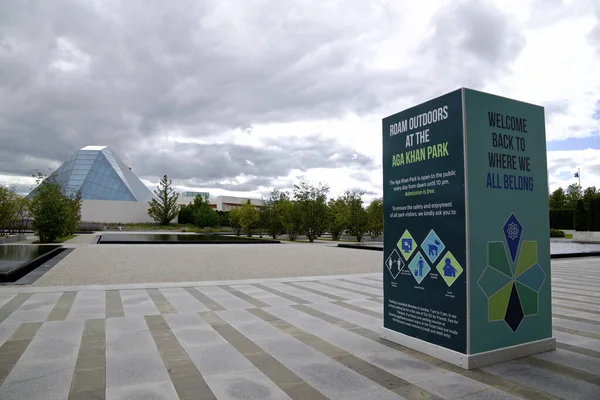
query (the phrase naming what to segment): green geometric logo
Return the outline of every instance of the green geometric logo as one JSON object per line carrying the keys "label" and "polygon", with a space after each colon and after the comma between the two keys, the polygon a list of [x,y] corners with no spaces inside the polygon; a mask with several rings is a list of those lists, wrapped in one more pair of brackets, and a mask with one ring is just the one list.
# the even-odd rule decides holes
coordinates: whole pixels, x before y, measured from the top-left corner
{"label": "green geometric logo", "polygon": [[408,230],[405,230],[404,234],[402,235],[400,239],[397,243],[397,246],[403,258],[407,261],[411,256],[416,249],[417,245],[414,240],[412,236]]}
{"label": "green geometric logo", "polygon": [[538,294],[546,279],[546,275],[538,263],[537,256],[537,241],[522,241],[522,235],[523,227],[513,214],[503,227],[505,241],[489,242],[487,246],[487,266],[478,281],[478,285],[488,299],[488,322],[504,320],[513,332],[517,331],[524,318],[538,313]]}
{"label": "green geometric logo", "polygon": [[449,250],[444,257],[442,257],[436,268],[440,275],[444,280],[449,287],[455,282],[464,270]]}

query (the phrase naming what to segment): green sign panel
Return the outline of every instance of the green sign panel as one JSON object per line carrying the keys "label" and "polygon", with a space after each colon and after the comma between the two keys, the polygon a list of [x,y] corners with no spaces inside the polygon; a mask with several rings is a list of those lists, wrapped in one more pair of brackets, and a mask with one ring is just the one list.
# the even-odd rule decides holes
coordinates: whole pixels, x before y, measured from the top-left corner
{"label": "green sign panel", "polygon": [[551,338],[550,291],[550,258],[544,111],[541,107],[466,89],[461,89],[383,119],[384,247],[384,332],[400,334],[404,345],[407,338],[432,345],[432,349],[444,349],[468,356]]}
{"label": "green sign panel", "polygon": [[465,90],[467,153],[468,210],[470,262],[468,272],[471,285],[470,312],[470,353],[479,353],[552,337],[551,314],[549,215],[544,109],[538,106],[470,90]]}

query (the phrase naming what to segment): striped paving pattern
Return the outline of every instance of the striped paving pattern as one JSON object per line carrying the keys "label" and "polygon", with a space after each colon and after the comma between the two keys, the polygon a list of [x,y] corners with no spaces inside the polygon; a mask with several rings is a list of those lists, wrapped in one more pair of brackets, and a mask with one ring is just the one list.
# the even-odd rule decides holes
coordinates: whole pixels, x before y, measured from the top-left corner
{"label": "striped paving pattern", "polygon": [[559,260],[553,263],[553,324],[558,350],[473,371],[467,371],[379,338],[382,316],[382,284],[380,274],[349,276],[237,282],[219,285],[127,287],[110,290],[53,291],[47,288],[0,289],[0,399],[411,399],[459,398],[464,399],[600,399],[600,259]]}

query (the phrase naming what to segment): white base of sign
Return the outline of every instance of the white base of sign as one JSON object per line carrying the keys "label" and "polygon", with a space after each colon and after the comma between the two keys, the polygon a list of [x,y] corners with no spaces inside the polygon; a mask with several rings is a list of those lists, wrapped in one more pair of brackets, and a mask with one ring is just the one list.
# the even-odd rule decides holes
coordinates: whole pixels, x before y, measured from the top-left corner
{"label": "white base of sign", "polygon": [[464,354],[409,336],[399,333],[382,326],[381,338],[393,342],[450,363],[468,370],[482,367],[498,363],[549,351],[556,349],[556,341],[554,337],[550,338],[495,350],[476,354],[468,355]]}

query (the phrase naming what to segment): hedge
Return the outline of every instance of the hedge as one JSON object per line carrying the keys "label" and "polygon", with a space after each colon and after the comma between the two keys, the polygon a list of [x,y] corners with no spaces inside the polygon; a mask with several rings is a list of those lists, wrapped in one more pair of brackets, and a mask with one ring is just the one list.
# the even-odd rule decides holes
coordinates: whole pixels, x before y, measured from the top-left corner
{"label": "hedge", "polygon": [[550,209],[550,229],[563,229],[570,230],[574,229],[574,210],[570,209]]}

